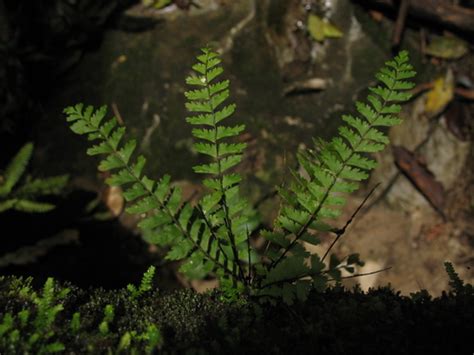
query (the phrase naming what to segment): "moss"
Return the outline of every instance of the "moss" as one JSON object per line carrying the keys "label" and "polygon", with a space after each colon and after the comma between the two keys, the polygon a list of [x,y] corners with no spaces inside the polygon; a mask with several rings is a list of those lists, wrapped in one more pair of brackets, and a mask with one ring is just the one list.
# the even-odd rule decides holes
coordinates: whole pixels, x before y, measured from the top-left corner
{"label": "moss", "polygon": [[[130,347],[125,350],[131,352],[133,347],[140,354],[146,346],[145,335],[149,325],[154,324],[160,330],[163,341],[160,348],[166,353],[200,352],[211,353],[295,353],[311,352],[332,353],[347,353],[354,352],[368,354],[395,353],[405,354],[421,351],[433,353],[459,353],[471,351],[468,336],[474,332],[474,292],[470,285],[464,285],[464,292],[444,292],[439,298],[433,298],[425,290],[405,297],[389,287],[379,288],[365,293],[358,289],[347,290],[341,287],[333,287],[321,293],[312,292],[305,303],[297,303],[290,307],[281,303],[276,305],[260,304],[255,299],[243,299],[235,304],[221,301],[217,291],[207,294],[198,294],[190,290],[179,290],[165,295],[155,289],[142,295],[136,299],[130,299],[128,290],[124,289],[110,291],[98,288],[83,290],[68,284],[64,284],[57,288],[58,293],[66,287],[71,291],[61,302],[64,307],[53,324],[54,336],[49,341],[63,344],[68,353],[116,353],[119,343],[126,333],[130,334]],[[6,312],[15,313],[27,308],[34,315],[35,303],[20,294],[22,289],[29,288],[32,280],[12,277],[0,278],[0,306],[2,310],[1,320]],[[115,314],[107,335],[99,335],[98,327],[104,318],[104,307],[109,304],[113,306]],[[70,331],[70,322],[76,312],[80,312],[80,326],[76,335]],[[16,348],[0,349],[2,353],[15,353]]]}

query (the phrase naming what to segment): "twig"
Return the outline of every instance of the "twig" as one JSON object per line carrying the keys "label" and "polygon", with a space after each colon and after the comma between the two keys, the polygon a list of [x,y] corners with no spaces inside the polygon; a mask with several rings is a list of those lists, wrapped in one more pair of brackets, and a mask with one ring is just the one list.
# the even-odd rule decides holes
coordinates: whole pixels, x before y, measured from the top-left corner
{"label": "twig", "polygon": [[401,0],[401,1],[396,21],[393,33],[392,42],[392,46],[394,47],[398,47],[400,43],[402,34],[405,27],[405,23],[408,12],[408,11],[410,4],[410,0]]}
{"label": "twig", "polygon": [[222,41],[219,52],[222,54],[233,48],[234,40],[241,31],[255,18],[256,12],[256,4],[255,0],[253,0],[250,6],[250,10],[247,16],[241,20],[234,26],[230,30],[226,37]]}
{"label": "twig", "polygon": [[343,228],[333,231],[336,235],[336,237],[326,251],[324,255],[321,260],[322,263],[330,251],[336,243],[345,232],[348,226],[351,224],[355,217],[359,212],[369,198],[375,190],[380,184],[380,183],[375,185],[367,195],[362,202],[353,213],[349,220],[347,221],[343,227]]}
{"label": "twig", "polygon": [[455,94],[462,97],[463,98],[469,100],[474,100],[474,90],[459,88],[459,87],[454,89]]}
{"label": "twig", "polygon": [[124,121],[122,116],[121,115],[117,105],[115,102],[112,102],[111,106],[115,117],[116,117],[118,123],[122,126],[124,125]]}
{"label": "twig", "polygon": [[248,282],[250,285],[252,277],[251,272],[251,255],[250,240],[250,236],[248,228],[248,225],[246,225],[247,244],[248,258]]}
{"label": "twig", "polygon": [[[340,277],[340,279],[347,279],[362,276],[367,276],[386,271],[392,268],[391,266],[383,269],[378,270],[366,273],[355,274],[353,275]],[[339,280],[333,279],[328,279],[327,281],[337,281]]]}
{"label": "twig", "polygon": [[376,198],[361,211],[361,217],[365,215],[369,210],[380,202],[388,193],[396,182],[399,177],[401,174],[398,170],[389,180],[389,181],[385,187],[379,195],[375,197]]}

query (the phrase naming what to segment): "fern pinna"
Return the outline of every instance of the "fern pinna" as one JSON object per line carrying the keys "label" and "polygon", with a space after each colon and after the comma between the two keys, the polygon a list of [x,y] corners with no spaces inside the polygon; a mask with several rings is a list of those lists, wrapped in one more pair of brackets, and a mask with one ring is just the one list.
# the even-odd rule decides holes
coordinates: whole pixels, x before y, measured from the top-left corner
{"label": "fern pinna", "polygon": [[263,299],[282,297],[285,302],[292,303],[295,299],[304,300],[311,289],[323,289],[330,280],[341,280],[341,268],[354,273],[354,265],[362,265],[356,253],[342,260],[331,254],[328,266],[324,263],[325,256],[309,255],[302,242],[318,244],[317,231],[335,231],[325,222],[338,216],[345,201],[341,194],[356,191],[359,182],[365,179],[377,163],[364,155],[382,150],[389,142],[387,136],[378,128],[392,126],[401,122],[396,116],[401,110],[399,104],[411,98],[407,90],[414,86],[406,80],[415,76],[406,52],[402,52],[376,74],[381,85],[369,89],[368,103],[357,102],[356,107],[361,117],[350,115],[342,116],[347,125],[340,127],[339,135],[328,142],[317,140],[314,149],[301,152],[297,158],[309,177],[296,173],[289,188],[279,190],[283,202],[273,230],[261,233],[270,243],[267,252],[258,259],[250,244],[251,225],[250,220],[252,209],[239,193],[240,175],[231,171],[242,159],[245,144],[232,142],[244,129],[244,125],[226,125],[236,108],[234,104],[224,104],[229,97],[229,80],[217,80],[223,71],[219,55],[206,47],[197,58],[198,62],[193,67],[194,73],[185,80],[193,88],[185,93],[187,100],[186,106],[191,115],[185,119],[193,126],[192,134],[197,140],[193,149],[209,158],[210,162],[194,167],[194,172],[207,175],[202,181],[209,191],[195,206],[182,198],[180,189],[172,185],[167,174],[159,181],[154,181],[143,174],[146,159],[140,154],[136,159],[132,158],[136,145],[134,139],[121,144],[126,128],[119,127],[115,118],[105,121],[106,107],[95,110],[80,104],[64,109],[72,130],[79,134],[86,134],[90,140],[100,142],[87,150],[89,155],[103,154],[107,156],[99,165],[99,170],[112,172],[108,184],[123,186],[125,199],[129,202],[128,212],[140,214],[143,218],[139,225],[145,232],[149,241],[169,248],[165,258],[172,260],[182,260],[181,271],[192,279],[215,273],[225,287],[244,290]]}
{"label": "fern pinna", "polygon": [[[376,162],[364,155],[368,153],[380,152],[389,142],[389,138],[378,128],[394,126],[402,121],[396,116],[401,110],[400,104],[410,99],[411,95],[407,90],[413,88],[414,84],[405,80],[412,78],[415,74],[412,67],[408,62],[408,52],[402,51],[394,60],[386,62],[385,66],[376,75],[380,85],[369,88],[368,103],[356,101],[356,106],[359,116],[345,115],[341,118],[347,123],[339,128],[339,135],[327,142],[320,139],[315,141],[314,149],[301,152],[297,159],[310,178],[306,178],[298,173],[293,173],[294,179],[290,187],[279,191],[284,202],[276,220],[275,230],[262,233],[275,247],[267,255],[271,261],[261,274],[260,293],[270,295],[281,295],[290,302],[296,297],[304,299],[312,287],[324,286],[329,279],[340,280],[342,268],[353,273],[353,264],[361,264],[357,254],[352,254],[344,261],[340,261],[332,254],[327,269],[322,259],[317,255],[309,255],[301,242],[305,242],[317,245],[319,240],[315,232],[334,230],[324,222],[330,219],[338,217],[345,202],[342,193],[351,193],[358,189],[358,182],[368,178],[368,172],[376,167]],[[307,257],[311,257],[308,264]]]}

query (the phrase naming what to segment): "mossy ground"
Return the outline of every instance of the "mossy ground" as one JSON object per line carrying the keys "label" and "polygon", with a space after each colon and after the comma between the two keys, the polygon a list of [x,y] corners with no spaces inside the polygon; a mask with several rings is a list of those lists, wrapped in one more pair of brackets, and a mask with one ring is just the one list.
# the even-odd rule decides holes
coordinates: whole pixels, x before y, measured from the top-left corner
{"label": "mossy ground", "polygon": [[[143,332],[148,324],[155,324],[160,330],[163,340],[160,348],[154,352],[167,353],[237,353],[241,354],[258,353],[317,353],[405,354],[422,353],[459,354],[472,352],[472,344],[469,338],[474,332],[474,292],[472,286],[467,285],[460,291],[443,293],[440,297],[432,298],[425,290],[406,298],[389,287],[379,288],[365,293],[357,289],[348,290],[341,287],[333,287],[322,293],[312,293],[307,301],[292,306],[263,304],[251,299],[245,299],[232,303],[224,302],[217,291],[207,294],[198,294],[190,290],[180,290],[165,294],[156,289],[146,293],[135,301],[130,301],[127,289],[109,290],[94,288],[86,290],[65,284],[71,290],[65,299],[60,301],[64,306],[53,324],[54,336],[49,340],[61,342],[65,347],[65,353],[116,353],[122,335],[129,331]],[[3,314],[7,312],[15,313],[24,308],[31,309],[31,314],[35,315],[34,304],[18,293],[25,281],[12,277],[3,277],[0,282],[0,308]],[[104,316],[104,308],[108,303],[114,306],[115,316],[106,335],[99,334],[98,327]],[[74,312],[81,312],[80,330],[76,335],[71,332],[70,321]],[[131,343],[140,354],[140,342]],[[1,353],[9,353],[4,348]]]}

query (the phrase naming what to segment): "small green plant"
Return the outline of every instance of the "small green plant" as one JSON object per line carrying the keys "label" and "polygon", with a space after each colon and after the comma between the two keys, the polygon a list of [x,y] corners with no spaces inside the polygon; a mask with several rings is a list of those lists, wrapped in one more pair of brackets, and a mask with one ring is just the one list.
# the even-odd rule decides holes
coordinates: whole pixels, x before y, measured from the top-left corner
{"label": "small green plant", "polygon": [[99,325],[99,331],[102,336],[106,336],[109,332],[109,324],[113,322],[115,315],[114,309],[113,305],[109,304],[107,304],[104,309],[104,317],[102,321]]}
{"label": "small green plant", "polygon": [[18,186],[20,180],[24,174],[33,152],[33,143],[26,143],[12,159],[2,174],[0,174],[0,213],[10,209],[33,213],[38,213],[47,212],[55,208],[53,204],[37,201],[37,198],[44,195],[55,195],[60,193],[68,181],[68,176],[66,175],[52,177],[41,179],[36,179],[26,178],[23,183]]}
{"label": "small green plant", "polygon": [[[121,337],[117,349],[117,353],[121,353],[124,352],[132,354],[139,354],[143,353],[147,354],[151,354],[163,345],[163,339],[160,331],[153,323],[147,326],[145,333],[140,334],[134,330],[125,332]],[[136,344],[140,344],[138,348]]]}
{"label": "small green plant", "polygon": [[129,205],[126,211],[144,216],[139,225],[149,237],[149,241],[168,248],[166,259],[181,261],[180,271],[192,278],[200,278],[212,273],[217,276],[230,298],[235,298],[230,289],[265,299],[282,299],[290,305],[296,299],[304,301],[311,289],[323,290],[329,281],[340,281],[342,268],[354,274],[354,266],[362,264],[357,253],[340,260],[332,253],[327,266],[325,262],[332,245],[323,257],[309,254],[302,243],[319,244],[318,232],[334,232],[337,241],[344,231],[328,225],[328,220],[338,217],[345,202],[344,194],[355,192],[377,163],[366,154],[381,151],[390,141],[380,128],[393,126],[402,122],[397,116],[401,109],[400,104],[412,97],[408,91],[414,85],[408,81],[416,74],[408,61],[408,53],[404,51],[387,63],[376,75],[379,85],[369,88],[368,102],[356,102],[357,115],[344,115],[338,136],[329,141],[315,140],[314,147],[298,153],[298,161],[307,174],[293,173],[294,177],[289,187],[279,189],[282,204],[273,229],[260,233],[270,244],[263,255],[258,255],[249,243],[253,230],[249,217],[254,213],[245,198],[240,196],[239,187],[242,178],[234,169],[242,160],[245,144],[234,141],[246,128],[241,124],[228,124],[237,107],[232,103],[226,103],[230,95],[229,80],[218,80],[223,71],[218,54],[205,47],[193,67],[194,73],[185,80],[193,89],[186,92],[186,106],[191,115],[185,120],[193,126],[192,134],[197,140],[193,148],[210,159],[208,163],[192,167],[196,173],[205,175],[203,182],[208,191],[196,205],[183,201],[180,189],[172,184],[168,174],[156,181],[143,174],[146,158],[140,155],[134,159],[136,140],[124,140],[125,127],[118,127],[116,118],[105,120],[106,107],[95,110],[90,105],[86,108],[81,104],[64,109],[72,131],[98,143],[87,150],[88,155],[105,155],[99,166],[99,170],[112,172],[106,183],[122,186]]}
{"label": "small green plant", "polygon": [[70,327],[71,331],[73,334],[77,334],[79,332],[81,325],[81,319],[80,314],[79,312],[75,312],[70,322]]}
{"label": "small green plant", "polygon": [[19,311],[16,315],[10,312],[5,313],[0,324],[0,348],[6,350],[6,353],[35,353],[42,354],[64,351],[64,345],[57,341],[51,341],[55,335],[53,328],[54,323],[59,312],[63,311],[63,305],[58,302],[66,297],[70,291],[67,287],[56,291],[53,278],[48,278],[44,285],[42,296],[37,296],[36,292],[30,291],[27,283],[28,292],[18,296],[28,299],[35,305],[33,312],[26,308]]}
{"label": "small green plant", "polygon": [[139,297],[144,293],[150,291],[152,288],[153,280],[155,273],[155,268],[154,266],[150,266],[143,276],[139,287],[138,288],[132,284],[127,284],[127,289],[130,293],[129,299],[131,300],[135,299]]}

